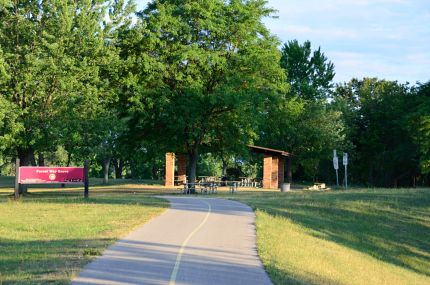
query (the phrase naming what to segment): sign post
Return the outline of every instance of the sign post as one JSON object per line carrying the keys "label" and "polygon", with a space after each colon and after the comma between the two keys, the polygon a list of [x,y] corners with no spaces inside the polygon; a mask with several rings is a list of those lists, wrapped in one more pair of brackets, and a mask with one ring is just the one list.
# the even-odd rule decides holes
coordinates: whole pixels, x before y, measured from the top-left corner
{"label": "sign post", "polygon": [[347,189],[348,182],[347,181],[347,171],[348,159],[348,155],[347,153],[343,153],[343,164],[345,168],[345,189]]}
{"label": "sign post", "polygon": [[84,198],[88,198],[89,196],[89,185],[88,172],[89,168],[88,166],[88,162],[89,161],[85,160],[84,165]]}
{"label": "sign post", "polygon": [[337,155],[336,150],[333,150],[333,165],[336,172],[336,182],[337,186],[339,186],[338,171],[339,168],[338,159]]}
{"label": "sign post", "polygon": [[20,198],[20,192],[19,194],[20,188],[19,177],[20,159],[18,158],[16,158],[16,165],[15,182],[14,195],[14,199],[17,200]]}

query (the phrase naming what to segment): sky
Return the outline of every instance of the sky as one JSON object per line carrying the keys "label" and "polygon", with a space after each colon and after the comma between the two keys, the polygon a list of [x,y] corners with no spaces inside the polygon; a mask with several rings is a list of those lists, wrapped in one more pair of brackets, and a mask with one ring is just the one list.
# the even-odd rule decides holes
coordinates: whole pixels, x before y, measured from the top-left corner
{"label": "sky", "polygon": [[[277,19],[265,19],[264,22],[270,31],[277,36],[282,43],[295,39],[302,43],[308,39],[314,49],[320,47],[329,60],[334,63],[336,73],[335,82],[346,82],[353,78],[376,77],[381,79],[396,80],[402,83],[409,82],[413,84],[418,81],[423,83],[430,80],[430,0],[268,0],[267,6],[276,9]],[[149,2],[145,0],[136,0],[138,8],[142,8]]]}

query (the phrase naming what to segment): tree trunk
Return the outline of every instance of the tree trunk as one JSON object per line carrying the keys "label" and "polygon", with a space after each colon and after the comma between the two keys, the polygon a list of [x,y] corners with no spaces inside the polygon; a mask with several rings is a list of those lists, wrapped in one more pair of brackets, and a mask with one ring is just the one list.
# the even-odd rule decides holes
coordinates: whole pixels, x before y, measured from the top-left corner
{"label": "tree trunk", "polygon": [[286,160],[287,160],[287,177],[288,183],[292,184],[292,157],[290,156],[288,156]]}
{"label": "tree trunk", "polygon": [[122,174],[124,166],[124,161],[121,159],[114,159],[113,161],[115,172],[115,178],[118,179],[122,179]]}
{"label": "tree trunk", "polygon": [[38,156],[38,166],[45,166],[45,162],[44,157],[42,153],[39,153]]}
{"label": "tree trunk", "polygon": [[159,174],[159,170],[157,166],[157,162],[156,158],[153,158],[152,161],[152,165],[151,172],[153,181],[154,180],[158,180],[160,175]]}
{"label": "tree trunk", "polygon": [[222,162],[222,175],[224,178],[227,174],[227,166],[228,168],[227,162],[224,158],[224,157],[221,158]]}
{"label": "tree trunk", "polygon": [[105,157],[103,161],[103,171],[104,173],[103,184],[107,184],[108,183],[109,175],[109,169],[111,158],[109,157]]}
{"label": "tree trunk", "polygon": [[192,187],[191,188],[191,194],[194,194],[195,192],[195,186],[192,184],[196,182],[196,172],[198,157],[198,150],[196,146],[189,154],[189,165],[188,163],[189,169],[189,181],[187,182],[191,183]]}
{"label": "tree trunk", "polygon": [[30,149],[19,149],[18,152],[18,156],[21,162],[21,166],[36,166],[36,163],[33,149],[29,148]]}
{"label": "tree trunk", "polygon": [[67,155],[67,167],[69,167],[71,162],[71,156],[72,156],[71,152],[68,152]]}
{"label": "tree trunk", "polygon": [[132,164],[134,163],[130,163],[130,174],[132,179],[133,179],[137,178],[136,167]]}

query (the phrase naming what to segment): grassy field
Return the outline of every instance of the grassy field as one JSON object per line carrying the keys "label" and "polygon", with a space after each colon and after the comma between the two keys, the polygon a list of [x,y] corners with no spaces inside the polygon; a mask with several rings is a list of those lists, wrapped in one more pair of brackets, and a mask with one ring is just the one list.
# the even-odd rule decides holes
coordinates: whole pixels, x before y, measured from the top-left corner
{"label": "grassy field", "polygon": [[257,217],[257,234],[259,254],[274,284],[430,284],[430,189],[376,189],[374,190],[359,190],[316,192],[302,191],[294,193],[255,193],[247,192],[239,193],[233,197],[225,196],[247,203],[255,209]]}
{"label": "grassy field", "polygon": [[[219,197],[238,200],[250,205],[255,209],[257,217],[257,245],[260,256],[272,280],[276,284],[430,284],[430,189],[354,189],[346,191],[328,191],[324,192],[296,191],[281,193],[274,191],[240,191],[233,195],[223,192],[205,197]],[[168,203],[148,196],[169,192],[158,185],[123,184],[128,181],[118,181],[109,186],[92,186],[90,200],[84,202],[81,189],[30,189],[30,194],[18,203],[10,202],[12,178],[0,182],[0,278],[4,283],[27,284],[31,279],[33,283],[66,283],[85,264],[116,239],[164,210]]]}
{"label": "grassy field", "polygon": [[136,185],[116,185],[104,187],[92,187],[89,200],[85,201],[82,197],[82,189],[31,189],[30,193],[19,202],[15,202],[10,199],[12,191],[3,180],[3,186],[0,190],[0,284],[68,284],[71,278],[87,263],[100,253],[117,239],[162,212],[169,204],[163,200],[147,196],[161,192],[150,186],[144,187]]}

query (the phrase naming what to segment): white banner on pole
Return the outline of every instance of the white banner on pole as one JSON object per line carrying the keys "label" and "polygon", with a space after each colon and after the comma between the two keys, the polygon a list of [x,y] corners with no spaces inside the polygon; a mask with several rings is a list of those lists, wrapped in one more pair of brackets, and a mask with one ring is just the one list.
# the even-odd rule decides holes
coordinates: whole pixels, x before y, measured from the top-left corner
{"label": "white banner on pole", "polygon": [[338,158],[336,155],[334,158],[333,156],[333,165],[335,170],[338,170],[339,169]]}
{"label": "white banner on pole", "polygon": [[343,155],[343,164],[344,166],[348,165],[348,155],[349,154],[345,153]]}
{"label": "white banner on pole", "polygon": [[333,166],[335,170],[336,174],[336,185],[339,186],[339,181],[338,174],[339,164],[336,150],[334,148],[333,153]]}

